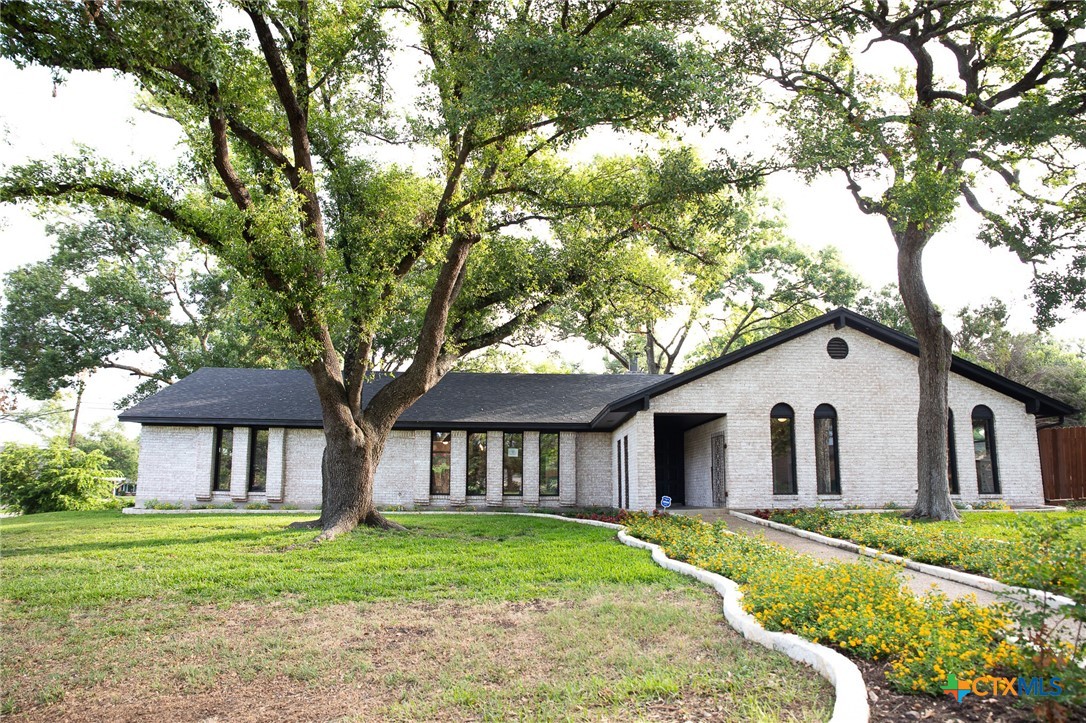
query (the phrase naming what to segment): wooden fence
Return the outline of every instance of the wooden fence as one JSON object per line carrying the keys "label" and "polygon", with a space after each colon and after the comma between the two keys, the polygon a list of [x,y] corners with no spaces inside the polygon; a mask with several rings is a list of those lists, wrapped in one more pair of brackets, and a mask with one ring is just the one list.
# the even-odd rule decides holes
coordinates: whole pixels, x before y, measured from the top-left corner
{"label": "wooden fence", "polygon": [[1044,429],[1038,432],[1038,438],[1045,500],[1050,502],[1086,499],[1086,427],[1069,427]]}

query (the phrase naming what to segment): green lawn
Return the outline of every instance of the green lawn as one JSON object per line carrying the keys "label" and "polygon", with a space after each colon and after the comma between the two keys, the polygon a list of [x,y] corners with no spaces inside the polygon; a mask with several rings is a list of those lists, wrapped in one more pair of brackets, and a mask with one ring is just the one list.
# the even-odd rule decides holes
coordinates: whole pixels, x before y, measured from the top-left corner
{"label": "green lawn", "polygon": [[962,524],[949,522],[939,523],[929,523],[936,527],[959,527],[978,537],[1010,541],[1020,540],[1022,536],[1022,523],[1032,520],[1043,521],[1068,521],[1075,526],[1070,535],[1086,543],[1086,509],[1061,512],[1025,512],[1019,513],[967,511],[962,512]]}
{"label": "green lawn", "polygon": [[0,521],[0,577],[3,711],[17,720],[173,718],[399,720],[435,719],[520,720],[614,719],[825,720],[832,706],[832,689],[809,670],[740,639],[723,623],[714,593],[656,566],[646,553],[620,545],[610,530],[536,518],[456,515],[397,516],[407,533],[361,531],[322,545],[311,545],[312,532],[284,529],[291,517],[264,515],[128,516],[109,512],[36,515]]}

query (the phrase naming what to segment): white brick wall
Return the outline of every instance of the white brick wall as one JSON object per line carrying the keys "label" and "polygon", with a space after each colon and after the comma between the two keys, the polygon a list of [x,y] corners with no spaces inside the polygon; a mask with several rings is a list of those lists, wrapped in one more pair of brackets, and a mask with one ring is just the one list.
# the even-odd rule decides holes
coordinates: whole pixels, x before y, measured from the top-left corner
{"label": "white brick wall", "polygon": [[[905,505],[915,502],[916,464],[917,357],[853,329],[822,328],[654,398],[651,413],[727,413],[726,469],[729,505],[737,508],[780,507],[815,504],[821,500],[816,493],[813,412],[820,402],[834,405],[838,418],[842,497],[821,499],[825,504],[879,506],[892,501]],[[962,500],[978,499],[972,448],[970,414],[974,406],[984,403],[994,411],[998,463],[1004,499],[1012,504],[1035,504],[1043,501],[1034,420],[1024,412],[1024,404],[952,373],[949,394],[954,413]],[[770,462],[769,412],[778,401],[789,404],[795,413],[798,496],[773,496]],[[832,360],[825,351],[826,342],[835,335],[846,340],[851,351],[846,359]],[[687,464],[686,475],[698,484],[701,473]]]}
{"label": "white brick wall", "polygon": [[[452,495],[429,497],[430,431],[395,431],[391,434],[375,479],[375,500],[379,505],[461,504],[509,507],[528,505],[618,505],[618,439],[630,439],[630,508],[651,510],[655,504],[654,413],[707,413],[727,416],[687,431],[684,437],[687,505],[704,507],[712,503],[709,440],[716,431],[727,431],[726,475],[729,506],[742,508],[823,504],[881,506],[890,501],[905,505],[915,500],[917,378],[916,357],[847,327],[836,331],[828,326],[651,399],[651,409],[638,413],[612,433],[563,432],[560,436],[560,497],[538,499],[538,434],[524,433],[524,496],[502,495],[503,434],[498,430],[487,432],[487,497],[465,497],[466,434],[453,431]],[[952,374],[950,390],[962,501],[979,502],[972,444],[971,411],[981,403],[993,410],[1001,498],[1015,506],[1043,502],[1034,420],[1022,403]],[[137,505],[151,499],[192,504],[208,496],[212,479],[214,428],[145,426],[142,433]],[[315,429],[270,430],[267,499],[307,508],[320,504],[323,432]],[[797,496],[773,496],[770,462],[769,412],[779,401],[789,404],[795,413]],[[837,411],[842,495],[836,498],[816,495],[813,412],[820,403],[832,404]],[[235,428],[231,491],[212,495],[213,501],[260,501],[265,495],[246,495],[249,429]],[[845,360],[830,360],[824,347],[834,335],[846,339],[851,351]]]}

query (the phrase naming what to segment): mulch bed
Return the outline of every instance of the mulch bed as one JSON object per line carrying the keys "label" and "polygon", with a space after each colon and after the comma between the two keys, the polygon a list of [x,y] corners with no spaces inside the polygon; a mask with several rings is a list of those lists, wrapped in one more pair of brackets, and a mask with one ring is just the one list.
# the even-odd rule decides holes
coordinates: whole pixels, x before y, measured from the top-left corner
{"label": "mulch bed", "polygon": [[[872,721],[901,722],[911,723],[921,720],[938,721],[942,723],[1033,723],[1044,718],[1034,711],[1035,705],[1024,705],[1020,698],[1008,696],[983,696],[967,695],[960,704],[949,695],[939,696],[903,694],[894,690],[886,679],[887,663],[864,660],[849,656],[861,671],[867,687]],[[1063,711],[1063,716],[1055,720],[1078,721],[1086,720],[1086,707]]]}

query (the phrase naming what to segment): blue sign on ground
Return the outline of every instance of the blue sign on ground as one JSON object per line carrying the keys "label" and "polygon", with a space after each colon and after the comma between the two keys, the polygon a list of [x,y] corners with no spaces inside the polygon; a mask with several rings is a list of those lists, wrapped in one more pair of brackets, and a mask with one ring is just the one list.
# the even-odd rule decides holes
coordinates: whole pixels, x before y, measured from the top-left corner
{"label": "blue sign on ground", "polygon": [[666,509],[670,507],[672,503],[672,500],[670,496],[663,496],[660,503],[662,508]]}

